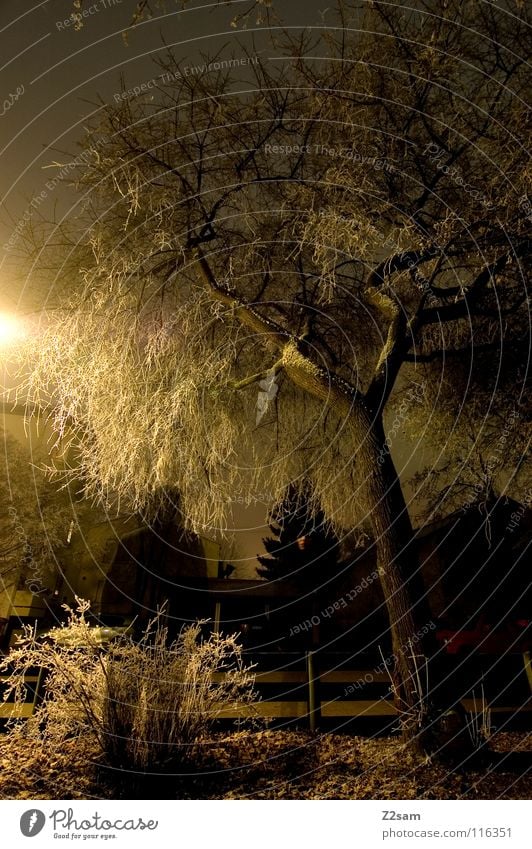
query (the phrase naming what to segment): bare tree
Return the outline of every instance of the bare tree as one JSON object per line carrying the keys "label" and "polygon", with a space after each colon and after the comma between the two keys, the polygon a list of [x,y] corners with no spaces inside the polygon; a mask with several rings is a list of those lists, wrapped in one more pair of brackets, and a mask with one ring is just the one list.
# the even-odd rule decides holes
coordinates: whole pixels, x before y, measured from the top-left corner
{"label": "bare tree", "polygon": [[[392,410],[412,391],[423,397],[427,412],[423,438],[433,445],[445,439],[449,406],[456,402],[483,418],[506,408],[510,381],[515,401],[523,402],[529,334],[528,302],[524,264],[530,252],[527,194],[530,176],[526,144],[531,115],[525,101],[529,22],[525,8],[449,1],[435,13],[429,1],[407,9],[393,3],[341,3],[333,19],[298,36],[272,33],[272,60],[261,60],[251,37],[239,54],[213,56],[190,72],[170,53],[156,70],[153,102],[124,91],[117,105],[101,107],[102,121],[91,128],[76,159],[80,202],[72,221],[36,238],[32,271],[57,307],[36,353],[29,388],[32,400],[47,401],[60,434],[69,420],[78,432],[80,459],[90,492],[104,499],[112,492],[141,510],[169,485],[179,489],[185,521],[196,530],[222,525],[231,493],[257,488],[279,501],[288,484],[310,480],[318,504],[338,529],[365,523],[372,529],[396,657],[396,687],[406,735],[413,741],[427,721],[412,639],[428,618],[408,509],[387,439],[385,411]],[[256,403],[261,382],[269,387],[258,424]]]}

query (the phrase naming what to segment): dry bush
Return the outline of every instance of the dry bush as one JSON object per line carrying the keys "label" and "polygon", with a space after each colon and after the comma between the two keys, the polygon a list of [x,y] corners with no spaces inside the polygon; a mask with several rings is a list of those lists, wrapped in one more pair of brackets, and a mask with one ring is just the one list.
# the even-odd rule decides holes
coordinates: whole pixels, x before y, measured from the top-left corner
{"label": "dry bush", "polygon": [[34,666],[45,670],[44,699],[27,722],[15,724],[10,733],[49,744],[56,750],[67,738],[88,736],[96,740],[109,766],[139,771],[172,769],[190,763],[196,756],[215,720],[225,709],[252,705],[256,697],[253,687],[254,676],[242,661],[242,650],[235,637],[213,634],[207,639],[201,639],[201,622],[188,626],[168,645],[168,629],[163,623],[164,612],[158,614],[149,624],[137,643],[127,633],[108,646],[102,644],[101,630],[87,622],[88,602],[77,599],[77,610],[68,609],[68,621],[64,626],[52,629],[43,642],[29,626],[17,645],[0,665],[0,672],[10,672],[4,699],[21,703],[25,696],[25,676]]}

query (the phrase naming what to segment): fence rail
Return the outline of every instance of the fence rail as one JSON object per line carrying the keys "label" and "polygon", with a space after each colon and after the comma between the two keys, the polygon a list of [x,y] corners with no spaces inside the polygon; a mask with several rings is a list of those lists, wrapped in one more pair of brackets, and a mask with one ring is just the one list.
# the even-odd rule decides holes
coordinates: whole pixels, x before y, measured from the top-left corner
{"label": "fence rail", "polygon": [[[315,728],[320,720],[344,719],[392,721],[397,714],[391,697],[388,673],[373,667],[345,668],[341,657],[324,654],[320,656],[321,672],[313,663],[316,659],[310,651],[306,656],[281,653],[251,657],[256,663],[255,686],[261,698],[256,704],[223,711],[218,718],[227,720],[242,719],[253,716],[270,720],[289,721],[302,721]],[[498,673],[499,685],[487,675],[485,688],[486,700],[492,714],[507,714],[528,718],[532,713],[532,670],[529,652],[522,654],[507,655]],[[0,701],[0,721],[4,726],[8,719],[30,717],[42,696],[43,680],[39,670],[32,670],[25,680],[27,691],[25,702],[16,706],[12,701]],[[471,713],[482,712],[481,700],[464,690],[464,698],[459,699],[464,708]],[[7,676],[0,678],[0,699],[3,695]],[[214,676],[214,682],[222,680],[223,672]],[[492,668],[496,667],[500,659],[492,659]],[[505,675],[510,683],[502,681]]]}

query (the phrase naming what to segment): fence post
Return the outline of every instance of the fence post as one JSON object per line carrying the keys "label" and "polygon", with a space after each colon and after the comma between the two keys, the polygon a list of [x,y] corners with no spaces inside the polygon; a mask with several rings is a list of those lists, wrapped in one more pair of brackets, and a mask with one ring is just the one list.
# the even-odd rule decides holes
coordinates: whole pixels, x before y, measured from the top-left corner
{"label": "fence post", "polygon": [[221,602],[217,601],[215,604],[214,630],[214,634],[219,634],[220,630],[221,610]]}
{"label": "fence post", "polygon": [[528,681],[531,692],[532,694],[532,670],[531,651],[524,651],[523,656],[524,666]]}
{"label": "fence post", "polygon": [[321,716],[320,682],[318,665],[315,651],[310,650],[306,652],[307,666],[308,692],[309,727],[311,731],[316,731],[320,724]]}

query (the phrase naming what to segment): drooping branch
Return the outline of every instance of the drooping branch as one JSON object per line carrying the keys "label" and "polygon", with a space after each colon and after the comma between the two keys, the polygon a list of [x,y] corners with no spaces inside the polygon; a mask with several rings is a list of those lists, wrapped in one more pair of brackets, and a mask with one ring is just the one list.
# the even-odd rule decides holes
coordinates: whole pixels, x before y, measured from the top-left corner
{"label": "drooping branch", "polygon": [[25,405],[15,403],[11,403],[4,401],[0,401],[0,412],[6,415],[12,415],[25,416],[28,411]]}

